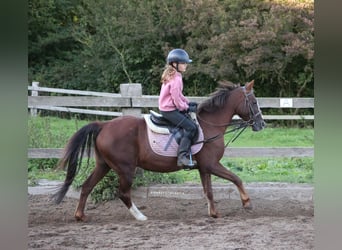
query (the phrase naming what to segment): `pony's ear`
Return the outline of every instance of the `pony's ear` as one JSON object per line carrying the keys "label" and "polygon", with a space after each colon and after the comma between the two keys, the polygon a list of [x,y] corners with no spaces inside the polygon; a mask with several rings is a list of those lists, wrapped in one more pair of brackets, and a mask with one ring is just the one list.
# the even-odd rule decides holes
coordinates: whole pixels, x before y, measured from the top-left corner
{"label": "pony's ear", "polygon": [[252,90],[254,85],[254,80],[253,80],[249,82],[248,82],[245,87],[248,92]]}

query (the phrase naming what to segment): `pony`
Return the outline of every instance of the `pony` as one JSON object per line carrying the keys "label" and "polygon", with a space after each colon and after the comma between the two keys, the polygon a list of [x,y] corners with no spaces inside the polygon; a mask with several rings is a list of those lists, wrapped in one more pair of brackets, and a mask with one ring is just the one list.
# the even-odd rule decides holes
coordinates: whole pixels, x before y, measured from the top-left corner
{"label": "pony", "polygon": [[[117,193],[118,197],[125,205],[136,220],[147,220],[146,216],[139,210],[132,200],[131,195],[131,188],[137,167],[150,171],[165,173],[182,170],[182,167],[177,167],[177,158],[158,155],[152,151],[148,141],[146,121],[141,117],[136,117],[126,115],[107,121],[98,121],[92,122],[78,130],[69,140],[64,149],[64,153],[59,161],[58,166],[66,170],[66,176],[62,185],[53,196],[54,201],[57,205],[63,200],[79,169],[85,152],[91,158],[91,149],[94,148],[95,166],[92,172],[82,185],[78,204],[73,217],[78,221],[87,221],[87,217],[84,212],[87,198],[97,183],[111,170],[115,171],[118,176],[118,188]],[[221,164],[220,160],[223,156],[225,148],[224,135],[227,128],[231,123],[234,115],[239,115],[245,127],[252,127],[252,131],[261,131],[265,125],[259,105],[253,91],[254,80],[242,86],[225,81],[220,83],[216,90],[208,98],[198,105],[196,113],[198,122],[204,134],[203,146],[200,151],[192,156],[197,162],[196,168],[199,172],[204,194],[207,200],[209,217],[217,218],[221,216],[215,208],[212,187],[211,174],[230,181],[235,184],[239,192],[243,208],[252,209],[252,203],[240,178]]]}

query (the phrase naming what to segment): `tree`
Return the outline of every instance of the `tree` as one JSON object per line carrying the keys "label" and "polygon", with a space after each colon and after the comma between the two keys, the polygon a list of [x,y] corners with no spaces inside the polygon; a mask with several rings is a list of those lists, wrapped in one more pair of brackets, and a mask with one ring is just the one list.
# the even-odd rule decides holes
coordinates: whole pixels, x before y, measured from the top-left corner
{"label": "tree", "polygon": [[50,71],[56,71],[53,73],[58,73],[58,70],[51,70],[51,68],[60,67],[65,64],[65,62],[73,60],[73,56],[81,49],[80,45],[76,43],[71,34],[71,28],[76,16],[75,7],[78,3],[77,1],[65,0],[61,1],[47,0],[29,0],[28,3],[28,55],[29,81],[38,80],[46,81],[49,85],[54,79],[49,80]]}
{"label": "tree", "polygon": [[[259,83],[256,88],[265,96],[313,96],[313,56],[314,52],[313,39],[313,5],[303,6],[297,3],[286,5],[266,2],[229,0],[220,4],[216,1],[200,1],[193,5],[197,8],[188,19],[189,24],[186,28],[191,35],[186,46],[192,48],[193,52],[197,57],[198,67],[192,71],[205,73],[215,79],[228,79],[232,81],[244,83],[251,79],[255,79]],[[203,16],[204,10],[208,10],[208,14]]]}
{"label": "tree", "polygon": [[185,0],[176,1],[172,0],[159,1],[155,0],[66,0],[62,1],[52,0],[29,0],[29,78],[44,82],[45,86],[50,86],[98,91],[118,92],[120,83],[135,82],[142,83],[144,94],[159,94],[160,78],[168,51],[174,48],[182,48],[188,51],[193,62],[184,76],[186,95],[206,95],[213,91],[218,80],[224,79],[241,84],[255,78],[258,96],[313,96],[313,58],[314,54],[313,37],[313,1],[309,0],[295,1],[241,0],[201,0],[197,1]]}

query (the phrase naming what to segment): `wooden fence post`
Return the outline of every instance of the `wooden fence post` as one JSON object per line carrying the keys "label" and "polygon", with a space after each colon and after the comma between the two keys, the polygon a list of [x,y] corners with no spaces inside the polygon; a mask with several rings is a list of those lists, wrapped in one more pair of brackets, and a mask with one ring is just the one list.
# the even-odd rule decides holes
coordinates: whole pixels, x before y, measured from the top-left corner
{"label": "wooden fence post", "polygon": [[[120,92],[123,98],[124,97],[141,97],[142,95],[142,88],[141,84],[137,83],[128,83],[124,84],[120,84]],[[130,107],[132,108],[122,108],[122,114],[125,115],[132,115],[137,117],[141,117],[142,113],[141,108],[136,108]],[[143,176],[144,174],[144,170],[139,167],[137,167],[136,172],[136,176]]]}
{"label": "wooden fence post", "polygon": [[[127,83],[123,84],[120,84],[120,92],[123,98],[124,97],[141,97],[142,95],[142,88],[141,84],[137,83]],[[122,108],[122,111],[123,115],[132,115],[137,117],[141,117],[142,113],[141,108],[136,108],[130,107],[132,108]]]}
{"label": "wooden fence post", "polygon": [[[37,109],[35,108],[31,108],[30,112],[31,114],[31,116],[36,117],[37,115]],[[39,82],[32,82],[32,88],[34,89],[39,87]],[[36,90],[32,90],[31,92],[31,96],[38,96],[38,91]]]}

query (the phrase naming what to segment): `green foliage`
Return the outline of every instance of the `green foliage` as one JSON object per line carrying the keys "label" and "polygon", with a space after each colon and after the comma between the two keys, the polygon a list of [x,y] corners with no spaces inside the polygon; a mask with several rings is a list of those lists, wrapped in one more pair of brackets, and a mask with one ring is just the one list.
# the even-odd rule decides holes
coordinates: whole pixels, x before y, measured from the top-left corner
{"label": "green foliage", "polygon": [[38,179],[45,179],[62,180],[62,175],[64,178],[64,174],[60,171],[54,171],[54,167],[55,168],[58,161],[58,159],[52,159],[29,159],[28,162],[28,185],[35,185]]}
{"label": "green foliage", "polygon": [[[66,69],[70,68],[70,65],[77,55],[77,51],[81,49],[80,44],[76,42],[72,35],[72,27],[76,13],[75,12],[75,7],[82,1],[64,0],[60,1],[50,0],[28,0],[28,51],[29,81],[41,81],[47,84],[47,86],[54,86],[56,80],[60,81],[66,78],[67,74]],[[60,78],[60,74],[63,74],[62,78]],[[69,80],[74,80],[70,78]]]}
{"label": "green foliage", "polygon": [[39,179],[41,179],[64,180],[65,175],[65,171],[55,170],[55,169],[58,162],[58,159],[50,158],[52,159],[29,159],[28,162],[28,185],[31,186],[37,185],[36,184]]}
{"label": "green foliage", "polygon": [[50,170],[54,169],[56,167],[58,160],[59,159],[50,158],[52,159],[30,159],[28,162],[28,171],[43,170],[43,171]]}
{"label": "green foliage", "polygon": [[187,50],[194,62],[185,75],[185,94],[190,95],[208,95],[216,86],[217,80],[222,79],[243,83],[255,78],[258,96],[299,96],[313,96],[314,17],[312,0],[295,1],[287,0],[280,1],[258,0],[242,1],[238,0],[220,1],[211,0],[203,1],[112,0],[91,1],[87,0],[29,0],[29,81],[36,80],[42,82],[43,86],[111,92],[118,92],[120,83],[135,82],[142,83],[144,94],[158,94],[160,87],[160,78],[168,51],[178,46]]}

